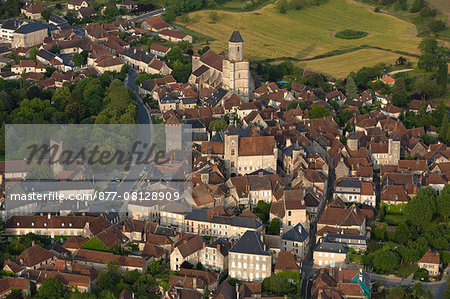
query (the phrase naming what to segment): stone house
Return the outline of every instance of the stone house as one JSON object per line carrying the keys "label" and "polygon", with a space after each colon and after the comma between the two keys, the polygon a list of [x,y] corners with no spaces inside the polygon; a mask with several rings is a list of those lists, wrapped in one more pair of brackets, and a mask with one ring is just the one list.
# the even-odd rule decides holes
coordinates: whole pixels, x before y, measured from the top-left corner
{"label": "stone house", "polygon": [[287,251],[292,253],[296,257],[300,259],[304,259],[308,252],[309,244],[309,234],[307,230],[303,226],[301,223],[299,223],[293,227],[282,235],[281,246],[281,251]]}
{"label": "stone house", "polygon": [[345,246],[339,243],[321,242],[314,250],[313,256],[314,266],[322,268],[329,267],[338,267],[344,264],[347,257],[347,250]]}
{"label": "stone house", "polygon": [[430,248],[425,254],[418,262],[418,266],[425,269],[429,272],[429,276],[438,276],[439,274],[440,260],[440,256],[438,252],[432,252]]}
{"label": "stone house", "polygon": [[264,249],[265,245],[263,241],[263,236],[261,233],[253,231],[247,231],[236,243],[229,252],[228,263],[228,272],[230,277],[246,281],[261,281],[265,278],[271,276],[272,266],[272,258],[269,252]]}
{"label": "stone house", "polygon": [[194,265],[198,263],[200,259],[200,255],[201,251],[206,245],[202,238],[198,235],[190,234],[185,233],[178,242],[174,244],[174,248],[170,256],[170,266],[172,271],[176,271],[180,270],[181,264],[186,261]]}
{"label": "stone house", "polygon": [[48,26],[40,22],[34,22],[23,25],[17,29],[14,33],[12,43],[12,48],[17,48],[21,47],[28,48],[42,44],[44,40],[48,35]]}

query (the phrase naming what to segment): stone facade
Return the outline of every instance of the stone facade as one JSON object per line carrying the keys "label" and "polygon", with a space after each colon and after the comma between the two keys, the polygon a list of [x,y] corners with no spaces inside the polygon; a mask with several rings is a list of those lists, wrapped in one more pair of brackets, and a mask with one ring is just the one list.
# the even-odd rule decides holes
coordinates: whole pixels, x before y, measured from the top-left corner
{"label": "stone facade", "polygon": [[13,48],[23,47],[26,48],[32,47],[43,43],[44,39],[48,36],[48,29],[46,28],[42,28],[42,29],[28,33],[24,34],[16,32],[14,34],[12,45]]}
{"label": "stone facade", "polygon": [[195,84],[199,90],[204,87],[222,87],[227,90],[234,93],[246,102],[252,97],[255,84],[250,72],[250,65],[248,60],[244,59],[244,42],[238,30],[234,31],[229,41],[228,59],[223,58],[218,54],[214,53],[210,50],[201,57],[197,56],[193,56],[192,63],[192,69],[193,73],[189,80],[189,84]]}

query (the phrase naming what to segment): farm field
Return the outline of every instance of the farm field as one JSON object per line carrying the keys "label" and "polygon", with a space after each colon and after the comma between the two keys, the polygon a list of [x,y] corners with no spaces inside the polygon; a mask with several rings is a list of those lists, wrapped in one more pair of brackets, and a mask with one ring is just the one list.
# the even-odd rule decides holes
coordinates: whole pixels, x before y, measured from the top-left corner
{"label": "farm field", "polygon": [[[369,66],[381,62],[388,64],[394,64],[397,59],[400,55],[392,52],[375,49],[363,49],[356,51],[340,55],[324,58],[306,61],[293,62],[296,66],[317,71],[327,75],[331,75],[337,78],[342,78],[348,75],[351,71],[355,71],[365,66]],[[411,57],[407,57],[408,61],[417,62],[417,58]],[[367,62],[370,57],[370,63]]]}
{"label": "farm field", "polygon": [[[332,0],[319,6],[309,7],[303,10],[290,10],[285,14],[280,14],[272,3],[258,10],[247,12],[232,12],[221,10],[215,10],[219,17],[217,23],[212,23],[209,17],[211,10],[202,10],[188,14],[191,22],[184,24],[187,28],[215,38],[209,44],[212,49],[219,52],[227,49],[227,43],[232,31],[236,28],[240,31],[245,41],[245,54],[247,58],[253,61],[261,59],[291,57],[298,61],[335,50],[340,50],[365,45],[414,54],[418,54],[417,46],[420,41],[416,36],[415,25],[388,15],[374,12],[367,8],[346,0]],[[353,59],[361,59],[363,52],[357,51],[341,55],[341,65],[346,66],[346,70],[336,73],[336,67],[332,67],[335,73],[325,72],[331,75],[337,74],[342,75],[348,71],[357,70],[361,65],[353,64]],[[359,39],[347,40],[333,37],[335,33],[347,29],[369,32],[368,36]],[[364,65],[372,65],[380,61],[381,53],[386,54],[386,62],[392,61],[393,55],[397,57],[401,55],[392,52],[372,51],[373,57],[369,56],[365,57]],[[340,56],[334,56],[335,59],[322,60],[317,62],[321,69],[327,69],[327,60],[334,64]],[[314,66],[314,61],[303,61],[308,65]]]}

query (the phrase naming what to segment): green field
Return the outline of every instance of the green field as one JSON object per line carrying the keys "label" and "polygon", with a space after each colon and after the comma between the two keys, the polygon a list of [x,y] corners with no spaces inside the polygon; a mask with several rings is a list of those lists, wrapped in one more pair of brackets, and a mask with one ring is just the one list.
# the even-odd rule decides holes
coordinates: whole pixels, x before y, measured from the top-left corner
{"label": "green field", "polygon": [[[317,71],[328,75],[332,75],[339,79],[345,77],[353,70],[357,70],[365,66],[370,66],[382,62],[389,64],[395,64],[395,62],[400,55],[392,52],[374,49],[364,49],[349,53],[325,58],[299,62],[294,62],[294,64],[300,67]],[[417,62],[417,58],[408,57],[409,61]],[[368,58],[371,61],[368,63]]]}
{"label": "green field", "polygon": [[[344,0],[331,0],[325,4],[309,7],[303,10],[289,10],[286,14],[282,14],[277,11],[274,4],[270,4],[258,10],[249,12],[232,12],[221,10],[216,10],[219,17],[218,22],[212,23],[209,17],[211,10],[203,10],[190,13],[190,23],[185,25],[190,29],[215,38],[209,44],[211,48],[217,51],[227,50],[227,42],[233,30],[239,29],[245,41],[245,56],[252,61],[269,58],[292,57],[295,61],[309,58],[335,50],[340,50],[357,47],[363,45],[396,51],[401,51],[413,54],[418,54],[417,46],[420,41],[416,36],[414,25],[389,15],[377,13],[361,5]],[[372,65],[380,61],[380,57],[385,56],[387,62],[400,55],[378,49],[366,53],[370,56],[361,56],[362,50],[335,57],[341,65],[338,70],[329,65],[330,70],[324,72],[330,75],[341,76],[357,70],[360,66],[354,63],[354,59],[364,60],[364,65]],[[347,40],[334,37],[335,32],[348,29],[368,32],[370,34],[362,39]],[[324,59],[319,59],[317,65],[320,69],[329,69]],[[315,61],[308,61],[306,65],[315,69]],[[336,62],[330,59],[331,64]]]}

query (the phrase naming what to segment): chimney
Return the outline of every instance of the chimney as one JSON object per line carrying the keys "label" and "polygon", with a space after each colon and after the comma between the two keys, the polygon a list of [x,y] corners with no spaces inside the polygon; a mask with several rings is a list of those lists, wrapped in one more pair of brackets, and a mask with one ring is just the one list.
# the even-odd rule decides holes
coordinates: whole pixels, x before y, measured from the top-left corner
{"label": "chimney", "polygon": [[33,239],[32,241],[32,246],[36,245],[35,244],[35,241]]}
{"label": "chimney", "polygon": [[187,245],[187,240],[183,240],[184,245]]}
{"label": "chimney", "polygon": [[220,244],[217,244],[216,247],[218,253],[220,253],[220,251],[221,247]]}
{"label": "chimney", "polygon": [[125,225],[123,225],[122,228],[123,232],[125,232]]}
{"label": "chimney", "polygon": [[203,241],[202,247],[205,248],[206,247],[206,243],[204,242]]}
{"label": "chimney", "polygon": [[193,280],[193,289],[196,289],[197,287],[197,277],[194,277]]}
{"label": "chimney", "polygon": [[180,233],[180,239],[183,239],[184,233],[182,230]]}

